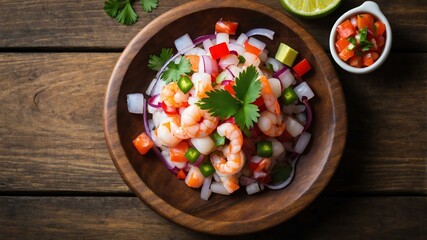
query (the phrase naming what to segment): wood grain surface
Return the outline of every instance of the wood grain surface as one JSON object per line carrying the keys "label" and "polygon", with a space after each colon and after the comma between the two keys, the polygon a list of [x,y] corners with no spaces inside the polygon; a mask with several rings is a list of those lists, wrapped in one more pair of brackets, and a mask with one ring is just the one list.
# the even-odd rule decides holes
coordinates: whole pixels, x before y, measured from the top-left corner
{"label": "wood grain surface", "polygon": [[[185,0],[161,0],[159,8],[149,14],[144,13],[139,5],[135,2],[134,7],[139,16],[139,20],[133,27],[122,26],[102,12],[103,1],[95,0],[59,1],[55,0],[35,1],[25,1],[3,0],[0,6],[0,22],[5,23],[0,28],[0,48],[44,48],[115,49],[123,49],[132,38],[146,25],[161,14],[173,8],[189,1]],[[377,2],[388,19],[395,33],[393,40],[393,49],[401,51],[427,50],[427,34],[425,30],[425,17],[427,13],[427,6],[418,0],[377,0]],[[364,0],[342,1],[341,6],[329,17],[314,21],[292,17],[297,21],[301,23],[317,40],[327,50],[328,42],[327,37],[336,19],[347,10],[362,4]],[[257,0],[256,2],[262,3],[277,9],[287,14],[282,8],[278,0]]]}
{"label": "wood grain surface", "polygon": [[[188,1],[160,0],[160,7],[149,14],[143,13],[136,0],[134,6],[140,18],[134,26],[121,26],[103,12],[103,1],[93,0],[83,1],[47,0],[43,1],[3,0],[0,4],[0,111],[0,239],[106,239],[225,239],[220,237],[196,233],[182,228],[163,219],[147,207],[127,188],[113,164],[107,150],[102,131],[102,105],[107,82],[120,53],[131,39],[145,26],[161,14]],[[418,0],[376,0],[389,20],[394,32],[392,52],[385,64],[373,73],[365,75],[348,74],[335,66],[345,93],[349,124],[346,149],[336,173],[320,198],[316,199],[308,208],[287,222],[271,229],[251,235],[245,235],[226,239],[422,239],[426,237],[427,152],[426,148],[427,38],[427,4]],[[307,20],[291,16],[282,9],[278,0],[255,0],[278,10],[294,19],[310,32],[326,51],[329,32],[335,19],[350,8],[360,5],[365,0],[344,0],[339,8],[330,16],[317,20]]]}
{"label": "wood grain surface", "polygon": [[0,197],[0,224],[3,228],[0,234],[0,239],[136,239],[184,239],[188,240],[199,239],[240,239],[244,240],[267,239],[355,239],[377,239],[380,235],[382,239],[405,239],[422,240],[427,233],[427,228],[423,228],[419,223],[425,222],[425,216],[418,206],[427,204],[426,198],[420,197],[396,197],[392,198],[378,197],[361,198],[333,197],[321,197],[300,214],[286,223],[277,226],[267,231],[262,231],[254,234],[231,237],[209,235],[193,232],[174,225],[157,215],[134,197]]}

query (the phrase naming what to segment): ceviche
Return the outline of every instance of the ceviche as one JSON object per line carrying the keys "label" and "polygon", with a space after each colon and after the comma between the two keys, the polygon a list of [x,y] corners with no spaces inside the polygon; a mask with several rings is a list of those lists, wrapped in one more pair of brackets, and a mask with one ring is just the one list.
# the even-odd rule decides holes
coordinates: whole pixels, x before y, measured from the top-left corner
{"label": "ceviche", "polygon": [[285,187],[292,181],[296,161],[306,148],[312,135],[308,132],[312,118],[312,113],[308,100],[314,97],[314,93],[306,82],[302,80],[303,75],[310,71],[311,66],[308,60],[298,56],[298,52],[282,42],[272,58],[266,47],[266,41],[273,40],[274,32],[264,28],[258,28],[236,35],[239,23],[221,20],[215,24],[215,33],[193,39],[187,34],[175,40],[176,53],[170,48],[161,49],[158,55],[151,55],[148,62],[149,68],[158,72],[145,93],[134,93],[127,95],[128,109],[131,113],[143,114],[145,132],[139,134],[133,141],[136,148],[141,154],[145,154],[151,149],[177,178],[183,180],[188,187],[201,189],[201,198],[207,200],[212,192],[225,195],[229,195],[240,188],[245,188],[248,194],[253,194],[268,188],[277,190]]}

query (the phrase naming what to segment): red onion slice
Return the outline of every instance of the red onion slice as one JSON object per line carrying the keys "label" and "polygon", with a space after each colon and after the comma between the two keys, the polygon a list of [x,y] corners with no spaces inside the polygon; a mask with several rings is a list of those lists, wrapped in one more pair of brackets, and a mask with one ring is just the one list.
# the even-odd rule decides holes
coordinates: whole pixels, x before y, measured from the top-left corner
{"label": "red onion slice", "polygon": [[302,98],[302,102],[304,103],[306,110],[306,122],[304,126],[304,130],[306,130],[310,127],[312,120],[312,110],[310,104],[308,102],[307,97],[303,96]]}
{"label": "red onion slice", "polygon": [[208,39],[210,40],[216,38],[216,35],[214,34],[210,34],[208,35],[203,35],[198,37],[193,40],[193,44],[196,45],[200,44],[204,41]]}
{"label": "red onion slice", "polygon": [[154,108],[161,108],[162,106],[160,96],[160,94],[155,94],[155,95],[150,98],[149,97],[148,104],[149,105]]}
{"label": "red onion slice", "polygon": [[275,32],[269,29],[263,28],[254,28],[246,33],[247,36],[250,37],[256,35],[263,36],[269,38],[271,40],[273,40]]}

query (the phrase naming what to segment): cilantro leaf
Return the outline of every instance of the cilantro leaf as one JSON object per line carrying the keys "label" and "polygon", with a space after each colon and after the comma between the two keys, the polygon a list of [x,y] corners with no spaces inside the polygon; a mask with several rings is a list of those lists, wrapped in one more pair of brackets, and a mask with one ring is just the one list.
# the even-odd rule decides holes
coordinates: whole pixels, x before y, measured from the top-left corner
{"label": "cilantro leaf", "polygon": [[144,11],[148,13],[152,11],[152,10],[157,8],[158,6],[158,0],[141,0],[141,5]]}
{"label": "cilantro leaf", "polygon": [[241,129],[248,128],[248,129],[253,127],[253,123],[257,121],[258,117],[260,116],[259,112],[259,108],[255,105],[253,104],[244,104],[243,107],[239,108],[237,112],[234,114],[235,120],[237,124]]}
{"label": "cilantro leaf", "polygon": [[347,39],[351,44],[356,45],[357,43],[356,39],[354,37],[350,37]]}
{"label": "cilantro leaf", "polygon": [[232,116],[241,107],[241,103],[231,95],[228,91],[221,89],[217,89],[217,90],[206,92],[207,97],[201,99],[201,100],[195,104],[201,108],[199,109],[207,110],[212,116],[219,117],[222,119],[226,119]]}
{"label": "cilantro leaf", "polygon": [[189,60],[182,56],[178,64],[174,63],[173,61],[169,63],[167,69],[162,73],[161,77],[166,83],[175,82],[179,80],[182,74],[183,75],[191,72],[191,64]]}
{"label": "cilantro leaf", "polygon": [[172,48],[163,48],[160,53],[159,56],[155,55],[150,55],[149,58],[148,67],[153,70],[155,71],[159,71],[168,60],[172,57],[173,53],[173,52]]}
{"label": "cilantro leaf", "polygon": [[246,70],[240,73],[238,77],[236,77],[236,84],[232,87],[236,94],[236,97],[240,100],[245,104],[248,104],[254,102],[260,95],[261,86],[261,82],[257,80],[258,76],[258,73],[254,66],[249,66]]}
{"label": "cilantro leaf", "polygon": [[116,21],[122,24],[128,25],[132,25],[133,24],[138,20],[138,16],[135,12],[131,5],[132,1],[130,0],[106,0],[104,3],[104,10],[106,14],[116,19]]}

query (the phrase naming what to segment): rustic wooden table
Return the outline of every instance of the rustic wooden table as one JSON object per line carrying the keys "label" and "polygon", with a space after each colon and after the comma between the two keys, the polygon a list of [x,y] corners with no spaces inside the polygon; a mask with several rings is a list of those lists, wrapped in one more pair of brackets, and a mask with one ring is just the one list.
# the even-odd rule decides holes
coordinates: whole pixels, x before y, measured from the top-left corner
{"label": "rustic wooden table", "polygon": [[[184,229],[163,219],[143,204],[125,185],[116,170],[107,151],[102,128],[102,104],[107,82],[119,54],[138,31],[162,13],[188,1],[160,0],[160,7],[150,14],[143,13],[139,5],[135,3],[140,20],[131,27],[119,25],[103,13],[103,1],[63,0],[28,1],[4,0],[0,4],[0,154],[0,239],[27,239],[32,238],[75,239],[219,239]],[[346,148],[337,172],[324,192],[304,211],[289,221],[268,230],[247,236],[234,237],[239,239],[424,239],[427,235],[426,215],[427,191],[426,111],[427,49],[427,3],[416,0],[376,0],[388,18],[393,29],[393,48],[388,60],[379,70],[367,75],[355,75],[344,72],[335,65],[346,96],[349,128]],[[305,20],[291,16],[309,31],[327,51],[328,35],[334,21],[345,11],[361,4],[362,0],[345,0],[336,12],[321,20]],[[262,2],[285,13],[277,0],[267,0]]]}

